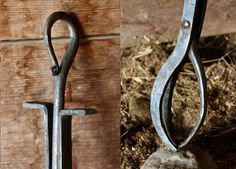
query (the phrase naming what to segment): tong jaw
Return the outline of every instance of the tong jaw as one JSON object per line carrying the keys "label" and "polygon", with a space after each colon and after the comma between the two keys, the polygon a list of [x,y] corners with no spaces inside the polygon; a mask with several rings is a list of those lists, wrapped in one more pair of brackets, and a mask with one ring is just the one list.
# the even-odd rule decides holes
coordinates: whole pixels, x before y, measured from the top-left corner
{"label": "tong jaw", "polygon": [[[52,150],[53,124],[53,105],[52,103],[42,102],[25,102],[24,104],[23,102],[23,107],[33,109],[38,109],[43,113],[44,119],[43,123],[44,127],[44,132],[45,152],[45,169],[52,169]],[[96,110],[94,109],[68,109],[64,110],[61,110],[58,116],[59,116],[61,122],[59,126],[59,130],[61,131],[61,125],[63,122],[63,118],[66,117],[74,115],[78,116],[82,116],[96,114]]]}
{"label": "tong jaw", "polygon": [[[202,125],[205,118],[206,113],[207,109],[207,91],[206,80],[204,70],[200,60],[197,44],[199,40],[205,13],[207,0],[185,0],[183,12],[181,28],[180,27],[179,37],[175,48],[173,52],[161,69],[158,75],[155,80],[151,96],[151,114],[154,125],[158,134],[164,143],[170,150],[177,151],[181,149],[187,145],[194,137],[197,133]],[[199,113],[199,119],[196,125],[193,129],[189,136],[181,143],[177,139],[176,134],[174,130],[171,118],[171,105],[174,87],[178,76],[186,61],[187,57],[189,58],[192,63],[197,76],[197,78],[199,85],[200,102]]]}
{"label": "tong jaw", "polygon": [[24,104],[23,102],[23,107],[33,109],[40,109],[43,114],[44,118],[43,122],[44,128],[44,138],[45,156],[45,168],[47,169],[51,169],[51,165],[52,149],[52,133],[53,115],[53,105],[52,103],[40,102],[25,102]]}

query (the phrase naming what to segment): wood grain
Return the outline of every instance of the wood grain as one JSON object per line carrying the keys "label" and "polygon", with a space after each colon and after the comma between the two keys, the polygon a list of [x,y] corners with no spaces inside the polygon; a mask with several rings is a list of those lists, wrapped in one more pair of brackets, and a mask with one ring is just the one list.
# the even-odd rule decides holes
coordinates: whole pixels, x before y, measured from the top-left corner
{"label": "wood grain", "polygon": [[[155,38],[162,42],[176,40],[180,24],[180,20],[182,12],[183,1],[177,0],[168,0],[170,1],[162,0],[121,0],[121,47],[127,47],[131,45],[135,37],[141,37],[141,38],[145,35],[152,38]],[[236,0],[216,0],[208,0],[208,6],[203,31],[203,36],[229,33],[236,32]]]}
{"label": "wood grain", "polygon": [[[68,79],[66,93],[66,108],[94,108],[98,110],[97,114],[84,117],[73,117],[73,169],[116,169],[120,168],[120,143],[119,138],[120,120],[119,116],[120,98],[120,74],[119,39],[104,39],[106,40],[87,41],[82,43],[72,67]],[[54,78],[49,74],[50,61],[42,41],[37,41],[33,42],[11,43],[0,43],[0,65],[1,69],[0,74],[0,129],[1,133],[0,138],[0,159],[0,169],[44,169],[44,151],[42,115],[38,110],[34,110],[22,108],[22,102],[32,100],[41,101],[51,101],[53,97]],[[65,40],[57,40],[53,42],[56,53],[62,57],[66,50]]]}
{"label": "wood grain", "polygon": [[[119,33],[119,29],[120,25],[119,21],[120,15],[119,0],[73,0],[69,1],[55,0],[46,1],[38,0],[0,0],[0,23],[1,27],[0,32],[0,40],[32,39],[38,38],[42,38],[42,32],[44,23],[47,17],[52,13],[59,10],[66,11],[73,13],[78,18],[80,25],[80,31],[82,35],[91,35],[108,34]],[[66,37],[67,30],[63,24],[59,24],[59,26],[55,30],[53,36],[58,37]]]}

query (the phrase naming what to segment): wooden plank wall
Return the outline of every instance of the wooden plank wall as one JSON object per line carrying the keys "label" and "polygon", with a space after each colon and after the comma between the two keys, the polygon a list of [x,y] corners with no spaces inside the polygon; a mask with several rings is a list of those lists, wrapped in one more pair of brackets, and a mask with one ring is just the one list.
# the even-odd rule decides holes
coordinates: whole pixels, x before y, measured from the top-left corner
{"label": "wooden plank wall", "polygon": [[[145,35],[152,38],[155,38],[162,42],[176,40],[180,24],[180,20],[182,12],[183,0],[147,0],[121,0],[121,47],[127,47],[131,45],[133,41],[134,37],[142,37]],[[213,35],[229,33],[236,32],[236,0],[208,0],[208,5],[207,10],[206,17],[203,29],[203,35]]]}
{"label": "wooden plank wall", "polygon": [[[54,77],[50,75],[49,70],[51,63],[46,50],[44,46],[42,32],[45,19],[53,12],[59,10],[71,12],[78,17],[82,28],[80,32],[85,36],[90,38],[84,38],[69,74],[66,92],[66,108],[94,108],[98,110],[98,114],[84,117],[73,117],[73,123],[72,127],[73,133],[73,169],[116,169],[120,168],[120,141],[119,137],[120,121],[119,115],[120,99],[120,65],[119,34],[119,4],[118,0],[82,0],[78,1],[74,0],[69,1],[11,0],[0,0],[0,101],[0,169],[44,169],[44,158],[43,123],[42,113],[38,110],[33,110],[22,108],[22,102],[32,100],[41,101],[52,101],[53,95]],[[53,42],[56,53],[61,59],[67,48],[68,38],[56,38]],[[67,31],[64,27],[64,25],[59,23],[55,27],[53,37],[67,37]]]}
{"label": "wooden plank wall", "polygon": [[[119,25],[120,27],[119,19],[120,15],[119,8],[119,0],[78,0],[80,1],[73,0],[69,1],[55,0],[48,1],[42,0],[1,0],[0,9],[1,13],[1,19],[0,40],[19,39],[29,39],[42,38],[43,23],[48,16],[54,11],[61,10],[63,11],[75,13],[81,25],[80,32],[84,35],[95,35],[119,33]],[[65,29],[63,29],[59,26],[56,30],[54,36],[61,37],[65,35]]]}

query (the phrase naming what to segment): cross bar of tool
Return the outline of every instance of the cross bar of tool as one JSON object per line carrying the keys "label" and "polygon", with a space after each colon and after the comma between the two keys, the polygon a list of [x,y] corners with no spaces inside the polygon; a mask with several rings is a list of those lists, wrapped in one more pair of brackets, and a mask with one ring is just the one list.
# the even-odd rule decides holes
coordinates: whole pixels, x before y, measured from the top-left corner
{"label": "cross bar of tool", "polygon": [[[34,109],[39,109],[43,112],[44,118],[44,128],[45,150],[45,169],[72,169],[72,160],[71,125],[71,119],[72,115],[82,116],[90,114],[95,114],[97,110],[91,109],[65,109],[64,106],[66,82],[67,77],[69,71],[77,52],[79,45],[79,35],[75,20],[68,14],[64,12],[59,11],[54,13],[50,15],[46,22],[44,32],[46,48],[48,49],[48,52],[52,62],[51,72],[53,76],[56,76],[55,82],[54,97],[54,103],[36,102],[29,102],[23,103],[23,106]],[[63,20],[68,25],[70,37],[70,44],[59,66],[55,53],[53,49],[51,37],[51,29],[54,23],[59,20]]]}
{"label": "cross bar of tool", "polygon": [[[207,0],[185,0],[184,5],[179,35],[176,46],[173,52],[164,64],[155,80],[151,96],[151,112],[153,123],[158,134],[164,143],[170,150],[177,151],[181,149],[187,145],[194,137],[197,133],[202,125],[205,118],[206,113],[207,109],[207,90],[205,74],[200,58],[198,50],[198,44],[201,32],[205,14],[207,2]],[[173,92],[177,78],[186,61],[189,58],[192,63],[194,69],[196,74],[199,87],[200,102],[199,111],[199,118],[195,126],[192,130],[188,137],[182,142],[179,141],[174,130],[172,122],[171,107]]]}

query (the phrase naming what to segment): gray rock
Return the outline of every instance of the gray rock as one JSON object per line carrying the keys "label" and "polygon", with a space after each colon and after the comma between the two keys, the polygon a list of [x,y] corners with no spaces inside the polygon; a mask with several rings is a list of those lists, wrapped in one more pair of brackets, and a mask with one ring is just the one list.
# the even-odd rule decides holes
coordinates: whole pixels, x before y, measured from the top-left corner
{"label": "gray rock", "polygon": [[142,169],[215,169],[217,168],[216,164],[210,156],[204,151],[198,147],[192,145],[185,149],[187,150],[182,150],[178,152],[173,152],[165,148],[160,148],[154,153],[148,159],[141,168]]}

